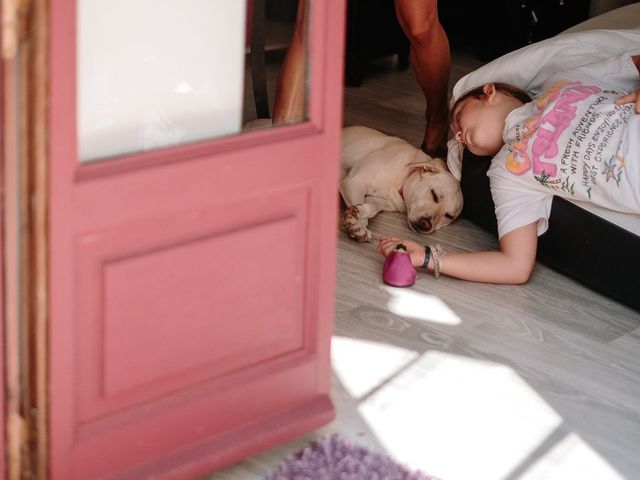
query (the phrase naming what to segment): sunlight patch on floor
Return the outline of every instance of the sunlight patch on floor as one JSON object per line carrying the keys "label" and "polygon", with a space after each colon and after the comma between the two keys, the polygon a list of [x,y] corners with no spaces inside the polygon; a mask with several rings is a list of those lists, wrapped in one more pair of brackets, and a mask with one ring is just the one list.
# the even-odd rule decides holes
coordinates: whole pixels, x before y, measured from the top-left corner
{"label": "sunlight patch on floor", "polygon": [[555,446],[525,472],[520,478],[524,480],[564,480],[572,478],[608,480],[625,480],[622,476],[616,471],[596,452],[576,434],[570,434]]}
{"label": "sunlight patch on floor", "polygon": [[552,432],[561,424],[562,420],[511,368],[496,364],[438,352],[429,352],[359,406],[359,411],[389,453],[406,464],[447,480],[477,478],[500,479],[516,468]]}
{"label": "sunlight patch on floor", "polygon": [[448,480],[479,478],[504,479],[524,465],[527,478],[550,478],[551,473],[559,472],[557,478],[574,478],[574,473],[583,471],[583,466],[590,465],[591,471],[608,472],[601,478],[620,479],[605,461],[575,435],[570,435],[540,454],[540,459],[531,456],[562,423],[562,418],[512,369],[503,365],[430,350],[421,356],[415,352],[384,344],[334,336],[333,347],[333,368],[354,399],[362,398],[357,408],[372,433],[389,454],[406,465]]}
{"label": "sunlight patch on floor", "polygon": [[407,289],[388,287],[384,287],[390,298],[387,305],[388,310],[393,313],[403,317],[449,325],[459,325],[461,321],[460,317],[443,302],[439,297],[418,292]]}
{"label": "sunlight patch on floor", "polygon": [[408,364],[419,357],[418,352],[375,342],[338,336],[334,336],[332,340],[332,363],[336,375],[349,394],[355,399],[362,398],[392,378]]}

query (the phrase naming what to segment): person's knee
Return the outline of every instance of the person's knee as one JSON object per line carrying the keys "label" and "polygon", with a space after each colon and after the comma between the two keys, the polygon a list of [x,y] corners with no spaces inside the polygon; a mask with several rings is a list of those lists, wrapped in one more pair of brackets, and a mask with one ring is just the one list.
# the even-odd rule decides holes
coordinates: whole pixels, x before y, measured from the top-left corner
{"label": "person's knee", "polygon": [[410,42],[417,45],[422,45],[431,42],[437,30],[442,28],[439,22],[438,15],[434,12],[414,19],[405,19],[403,29]]}

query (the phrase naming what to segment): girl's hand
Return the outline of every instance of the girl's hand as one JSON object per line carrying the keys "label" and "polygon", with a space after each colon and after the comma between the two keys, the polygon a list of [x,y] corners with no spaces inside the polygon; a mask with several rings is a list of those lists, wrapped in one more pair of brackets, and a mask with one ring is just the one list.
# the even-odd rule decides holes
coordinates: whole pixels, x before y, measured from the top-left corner
{"label": "girl's hand", "polygon": [[380,237],[377,248],[378,252],[386,258],[396,247],[400,243],[405,246],[409,254],[414,267],[421,267],[424,260],[425,254],[425,247],[414,241],[410,240],[404,240],[392,237]]}
{"label": "girl's hand", "polygon": [[640,89],[635,91],[623,97],[622,97],[615,101],[615,104],[619,105],[633,103],[635,104],[635,112],[640,114]]}

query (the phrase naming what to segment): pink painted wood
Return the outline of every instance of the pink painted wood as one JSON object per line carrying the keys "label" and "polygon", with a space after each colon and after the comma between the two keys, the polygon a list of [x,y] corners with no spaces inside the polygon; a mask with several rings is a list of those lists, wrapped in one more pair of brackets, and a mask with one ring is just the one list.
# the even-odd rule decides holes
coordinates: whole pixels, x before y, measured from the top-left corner
{"label": "pink painted wood", "polygon": [[50,385],[51,479],[58,480],[106,478],[192,478],[326,423],[331,419],[329,346],[333,317],[338,168],[341,119],[344,1],[312,1],[310,121],[298,125],[203,142],[81,166],[77,161],[76,128],[75,0],[51,0],[51,115],[50,244],[51,266]]}
{"label": "pink painted wood", "polygon": [[[5,200],[6,190],[0,199],[0,253],[0,295],[0,381],[3,386],[0,390],[0,435],[0,480],[4,480],[6,469],[5,465],[6,453],[5,438],[6,434],[5,421],[6,410],[4,394],[6,389],[5,366],[5,343],[4,339],[5,323],[5,299],[4,294],[5,292],[4,283],[6,263],[4,257],[5,248],[4,239]],[[6,185],[4,176],[5,172],[5,154],[4,123],[5,119],[4,96],[5,89],[4,82],[4,74],[3,67],[4,61],[0,61],[0,185]],[[2,12],[0,12],[0,24],[2,21]],[[0,38],[0,52],[2,48],[2,42]]]}

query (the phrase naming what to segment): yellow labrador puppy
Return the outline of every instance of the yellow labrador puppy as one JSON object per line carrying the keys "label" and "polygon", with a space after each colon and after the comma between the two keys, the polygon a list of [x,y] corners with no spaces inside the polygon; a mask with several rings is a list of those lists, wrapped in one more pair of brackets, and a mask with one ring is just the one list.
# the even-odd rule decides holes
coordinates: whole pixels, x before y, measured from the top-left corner
{"label": "yellow labrador puppy", "polygon": [[388,136],[371,128],[356,126],[342,129],[342,171],[340,191],[347,207],[341,222],[351,238],[361,242],[370,241],[372,236],[367,227],[369,219],[381,211],[398,211],[407,213],[409,225],[415,232],[430,233],[450,223],[460,214],[464,202],[459,183],[448,170],[443,160],[430,157],[418,148],[399,138]]}

